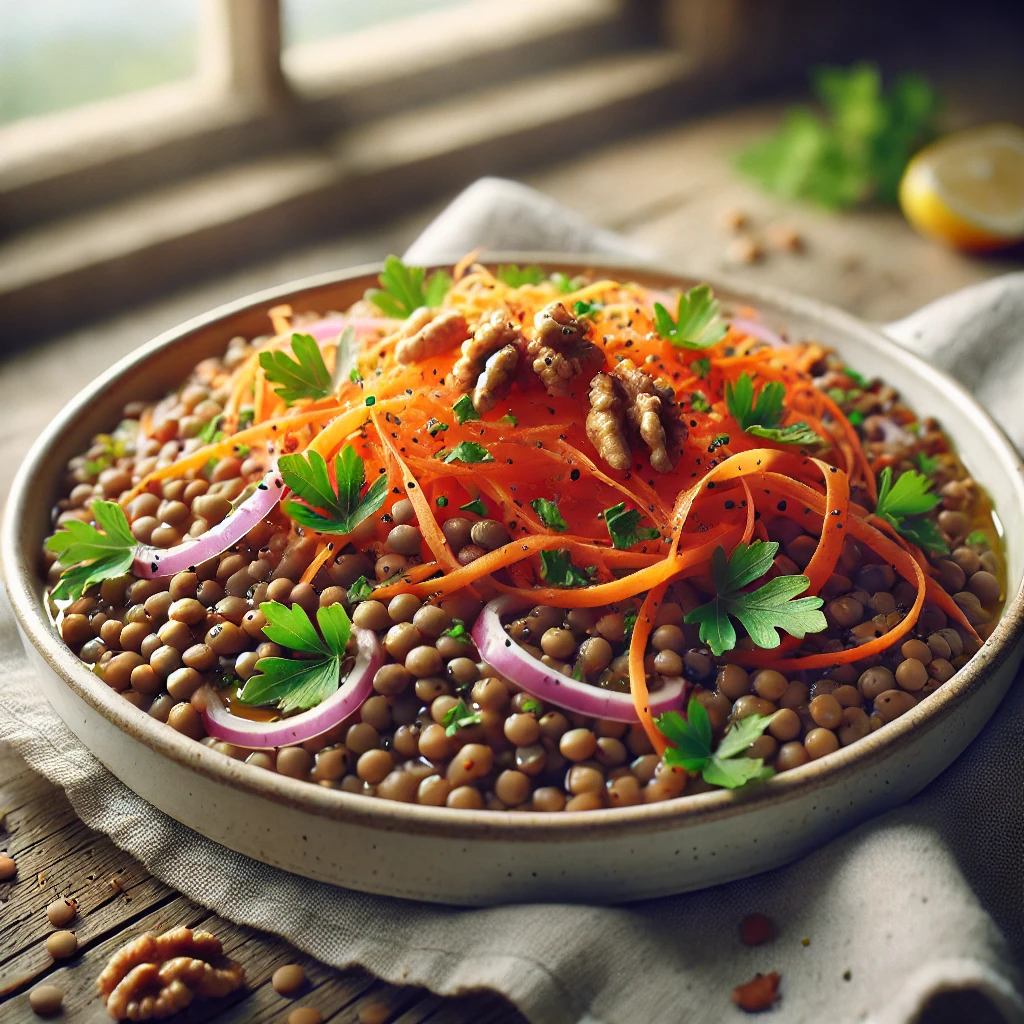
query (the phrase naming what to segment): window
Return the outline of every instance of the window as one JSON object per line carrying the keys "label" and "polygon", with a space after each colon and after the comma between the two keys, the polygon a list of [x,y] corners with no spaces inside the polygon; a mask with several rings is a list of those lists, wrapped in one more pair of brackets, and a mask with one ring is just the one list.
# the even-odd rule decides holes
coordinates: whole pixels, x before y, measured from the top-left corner
{"label": "window", "polygon": [[86,4],[78,0],[0,0],[0,124],[52,112],[194,76],[197,64],[198,0],[90,0]]}
{"label": "window", "polygon": [[390,21],[456,6],[465,0],[368,0],[284,0],[283,40],[286,46],[315,42],[333,35],[346,34]]}

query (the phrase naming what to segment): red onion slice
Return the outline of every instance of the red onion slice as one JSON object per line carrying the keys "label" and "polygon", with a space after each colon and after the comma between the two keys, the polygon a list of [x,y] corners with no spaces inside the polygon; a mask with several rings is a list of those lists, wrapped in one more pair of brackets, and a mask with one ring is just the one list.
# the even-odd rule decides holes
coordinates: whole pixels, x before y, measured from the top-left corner
{"label": "red onion slice", "polygon": [[219,695],[212,687],[206,687],[207,708],[202,717],[208,735],[246,748],[268,749],[305,742],[328,731],[354,713],[372,692],[372,679],[384,660],[384,653],[374,632],[360,627],[352,627],[357,643],[357,655],[354,665],[337,691],[315,708],[271,723],[254,721],[234,716],[226,709]]}
{"label": "red onion slice", "polygon": [[[523,607],[522,602],[507,594],[487,604],[474,625],[472,635],[482,659],[499,673],[538,699],[590,717],[632,723],[639,722],[631,695],[603,689],[581,682],[550,669],[513,641],[502,625],[501,617],[514,609]],[[667,678],[663,688],[651,694],[650,710],[653,716],[669,710],[681,710],[688,685],[683,677]]]}
{"label": "red onion slice", "polygon": [[730,321],[732,327],[743,333],[759,339],[774,347],[787,347],[788,343],[777,333],[758,321],[742,318],[735,318]]}
{"label": "red onion slice", "polygon": [[137,546],[131,572],[139,578],[161,578],[187,570],[218,555],[240,541],[256,524],[265,519],[281,499],[286,489],[275,465],[264,476],[251,495],[232,513],[199,537],[187,540],[171,548],[163,549],[141,544]]}
{"label": "red onion slice", "polygon": [[313,323],[296,328],[296,332],[310,334],[318,341],[334,341],[347,327],[352,327],[357,336],[382,329],[387,330],[392,329],[401,322],[390,318],[336,316],[327,318]]}

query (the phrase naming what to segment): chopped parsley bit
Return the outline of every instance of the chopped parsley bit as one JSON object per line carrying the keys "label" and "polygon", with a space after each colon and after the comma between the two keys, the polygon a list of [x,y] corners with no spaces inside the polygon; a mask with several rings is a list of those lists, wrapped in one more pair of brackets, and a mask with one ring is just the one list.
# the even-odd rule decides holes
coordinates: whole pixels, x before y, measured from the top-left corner
{"label": "chopped parsley bit", "polygon": [[872,381],[868,378],[848,367],[844,367],[843,372],[858,387],[863,390],[870,388]]}
{"label": "chopped parsley bit", "polygon": [[764,733],[771,720],[771,716],[754,714],[735,722],[723,736],[716,749],[712,750],[712,731],[707,710],[692,696],[688,704],[686,717],[675,711],[665,712],[656,719],[655,725],[673,745],[666,749],[663,759],[667,766],[681,768],[689,772],[699,772],[708,784],[729,789],[737,788],[751,781],[770,778],[775,770],[764,765],[763,759],[745,757],[749,745]]}
{"label": "chopped parsley bit", "polygon": [[675,320],[661,303],[654,303],[655,323],[658,334],[676,347],[691,349],[703,349],[715,344],[725,337],[729,327],[719,318],[719,304],[708,284],[699,284],[680,296]]}
{"label": "chopped parsley bit", "polygon": [[91,504],[91,511],[102,533],[93,526],[77,520],[70,520],[46,541],[46,549],[55,553],[64,568],[51,596],[56,600],[78,600],[91,585],[124,575],[131,569],[138,543],[131,533],[127,517],[117,502],[97,500]]}
{"label": "chopped parsley bit", "polygon": [[397,256],[389,255],[384,261],[384,269],[377,279],[382,288],[368,290],[364,297],[378,307],[385,315],[398,319],[407,319],[417,308],[424,307],[432,308],[440,305],[452,283],[450,275],[444,270],[435,271],[428,279],[424,268],[407,266]]}
{"label": "chopped parsley bit", "polygon": [[544,525],[558,532],[564,532],[568,529],[567,524],[562,516],[558,507],[557,502],[542,498],[538,498],[530,502],[531,506],[538,515]]}
{"label": "chopped parsley bit", "polygon": [[706,413],[710,411],[711,407],[710,403],[705,395],[702,391],[696,391],[691,393],[690,398],[691,407],[694,412]]}
{"label": "chopped parsley bit", "polygon": [[427,429],[431,436],[436,437],[439,433],[449,430],[449,424],[438,421],[435,418],[431,418],[427,424]]}
{"label": "chopped parsley bit", "polygon": [[513,426],[518,426],[518,420],[511,411],[509,411],[497,421],[501,423],[506,423]]}
{"label": "chopped parsley bit", "polygon": [[585,300],[579,300],[574,303],[573,308],[575,315],[579,318],[587,318],[594,319],[597,313],[601,311],[604,307],[604,303]]}
{"label": "chopped parsley bit", "polygon": [[238,430],[241,431],[247,429],[253,425],[255,413],[254,408],[244,408],[239,412],[238,419]]}
{"label": "chopped parsley bit", "polygon": [[253,705],[276,705],[282,713],[309,709],[316,706],[339,689],[342,664],[346,656],[346,648],[351,632],[351,623],[343,606],[337,603],[316,609],[316,617],[319,633],[301,605],[288,606],[274,601],[261,603],[260,608],[267,620],[264,631],[268,639],[292,650],[318,656],[310,659],[272,657],[262,658],[256,664],[257,675],[251,676],[239,694],[241,703]]}
{"label": "chopped parsley bit", "polygon": [[582,570],[572,562],[569,550],[564,548],[540,552],[541,566],[541,578],[551,586],[569,588],[588,586],[591,581],[592,569]]}
{"label": "chopped parsley bit", "polygon": [[374,406],[376,401],[375,396],[371,395],[365,398],[365,406],[370,407]]}
{"label": "chopped parsley bit", "polygon": [[360,576],[351,586],[348,591],[348,598],[351,604],[371,598],[373,592],[373,588],[365,576]]}
{"label": "chopped parsley bit", "polygon": [[464,394],[454,403],[453,408],[457,422],[460,425],[468,421],[479,420],[480,417],[473,404],[472,400],[468,394]]}
{"label": "chopped parsley bit", "polygon": [[709,454],[714,452],[719,448],[730,443],[730,436],[727,434],[718,434],[713,439],[707,450]]}
{"label": "chopped parsley bit", "polygon": [[282,508],[291,519],[300,525],[318,532],[347,535],[352,532],[358,524],[380,509],[387,494],[388,484],[387,475],[379,475],[361,497],[361,492],[365,482],[365,464],[352,445],[346,445],[333,461],[337,485],[332,485],[325,459],[317,452],[281,456],[278,464],[282,479],[297,497],[309,504],[305,505],[290,499],[283,502]]}
{"label": "chopped parsley bit", "polygon": [[924,516],[940,503],[941,498],[930,491],[933,482],[927,477],[913,470],[907,470],[893,483],[892,467],[886,466],[879,475],[878,497],[875,514],[887,522],[906,538],[921,547],[934,552],[943,553],[948,552],[948,547],[936,523]]}
{"label": "chopped parsley bit", "polygon": [[709,376],[711,368],[711,363],[710,359],[705,357],[694,361],[690,363],[690,370],[700,379],[705,379]]}
{"label": "chopped parsley bit", "polygon": [[541,710],[542,706],[540,702],[534,698],[530,697],[522,702],[521,711],[524,713],[536,712]]}
{"label": "chopped parsley bit", "polygon": [[266,381],[281,385],[274,389],[276,393],[288,406],[301,399],[319,400],[331,395],[331,376],[328,372],[318,343],[311,335],[294,333],[291,339],[291,348],[295,358],[291,358],[285,351],[264,351],[259,353],[259,362],[265,373]]}
{"label": "chopped parsley bit", "polygon": [[558,291],[562,294],[567,294],[577,290],[585,284],[585,278],[581,276],[570,277],[562,272],[555,272],[550,277],[550,279]]}
{"label": "chopped parsley bit", "polygon": [[359,383],[365,379],[358,368],[352,368],[349,375],[349,378],[352,383]]}
{"label": "chopped parsley bit", "polygon": [[989,541],[987,536],[982,530],[978,529],[968,534],[963,543],[968,546],[989,546]]}
{"label": "chopped parsley bit", "polygon": [[211,444],[216,443],[223,439],[225,435],[219,428],[224,418],[224,414],[218,414],[205,424],[196,437],[205,444]]}
{"label": "chopped parsley bit", "polygon": [[443,508],[448,506],[449,502],[448,498],[442,495],[436,499],[436,503],[437,507]]}
{"label": "chopped parsley bit", "polygon": [[488,517],[488,510],[486,504],[478,497],[459,507],[463,511],[467,511],[475,514],[483,518]]}
{"label": "chopped parsley bit", "polygon": [[634,608],[625,613],[624,618],[624,628],[623,643],[628,646],[631,640],[633,631],[638,618],[638,611]]}
{"label": "chopped parsley bit", "polygon": [[654,540],[661,537],[658,529],[639,527],[641,513],[636,510],[626,510],[624,501],[603,511],[604,521],[613,545],[617,549],[626,550],[645,540]]}
{"label": "chopped parsley bit", "polygon": [[250,446],[243,444],[239,444],[234,447],[235,454],[240,458],[244,459],[250,454],[251,450]]}
{"label": "chopped parsley bit", "polygon": [[683,619],[688,624],[698,623],[700,640],[708,645],[716,657],[735,648],[738,636],[730,618],[738,619],[756,646],[766,649],[778,648],[780,640],[777,630],[781,629],[799,639],[827,628],[826,618],[820,610],[824,600],[816,596],[794,599],[808,588],[808,579],[805,575],[778,576],[753,592],[742,589],[767,574],[780,547],[777,542],[755,541],[749,544],[738,543],[729,557],[720,544],[712,554],[711,573],[716,595],[711,601],[692,610]]}
{"label": "chopped parsley bit", "polygon": [[484,463],[496,461],[485,447],[475,442],[467,441],[461,441],[449,452],[445,454],[443,461],[448,464],[458,461],[466,463]]}
{"label": "chopped parsley bit", "polygon": [[483,721],[480,711],[474,711],[460,698],[459,702],[448,710],[444,715],[442,724],[444,725],[446,736],[451,737],[455,736],[459,729],[477,725]]}
{"label": "chopped parsley bit", "polygon": [[864,420],[863,414],[858,410],[854,410],[848,415],[848,419],[851,424],[856,427],[862,424]]}
{"label": "chopped parsley bit", "polygon": [[96,439],[103,449],[100,455],[94,460],[87,460],[85,466],[86,472],[95,476],[113,464],[115,460],[124,456],[129,452],[124,439],[113,435],[105,434],[99,435]]}
{"label": "chopped parsley bit", "polygon": [[471,639],[470,635],[461,619],[453,618],[452,623],[449,627],[442,631],[441,636],[446,636],[463,643],[468,643]]}
{"label": "chopped parsley bit", "polygon": [[938,459],[930,456],[922,451],[915,454],[914,460],[920,472],[926,476],[930,476],[934,474],[938,468]]}
{"label": "chopped parsley bit", "polygon": [[545,277],[543,269],[536,265],[529,265],[521,268],[514,264],[507,264],[498,266],[495,275],[498,280],[512,288],[517,288],[526,285],[537,285],[544,281]]}
{"label": "chopped parsley bit", "polygon": [[734,384],[726,382],[725,393],[726,403],[730,413],[745,433],[780,443],[808,446],[824,444],[824,440],[803,421],[792,424],[784,428],[780,426],[783,415],[784,385],[777,381],[768,382],[761,388],[755,403],[753,379],[744,371]]}

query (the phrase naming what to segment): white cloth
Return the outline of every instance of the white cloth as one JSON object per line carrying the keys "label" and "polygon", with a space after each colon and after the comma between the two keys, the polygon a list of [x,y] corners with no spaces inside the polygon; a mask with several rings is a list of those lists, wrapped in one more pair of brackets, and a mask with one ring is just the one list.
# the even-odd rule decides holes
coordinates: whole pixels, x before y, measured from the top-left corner
{"label": "white cloth", "polygon": [[[968,990],[1008,1022],[1024,1022],[1015,963],[1024,951],[1024,801],[1024,688],[1017,686],[985,731],[957,763],[910,804],[874,819],[792,866],[708,891],[616,908],[520,906],[485,909],[446,908],[365,895],[310,881],[238,856],[155,811],[105,770],[35,693],[32,674],[20,649],[6,600],[0,602],[0,739],[9,740],[33,768],[65,789],[79,816],[188,897],[235,921],[280,934],[329,965],[359,964],[392,983],[423,985],[443,995],[484,987],[503,992],[536,1024],[706,1024],[743,1020],[729,999],[731,989],[757,972],[780,971],[783,982],[773,1021],[910,1024],[932,996],[947,989]],[[1018,353],[1024,312],[1024,274],[995,280],[942,300],[891,328],[894,336],[948,367],[984,397],[1019,444],[1024,438],[1024,411],[1016,397],[1024,372]],[[592,232],[549,200],[512,183],[484,179],[465,192],[409,250],[420,261],[459,256],[475,246],[622,252],[613,235]],[[737,923],[752,910],[768,913],[780,928],[777,940],[755,949],[738,942]]]}

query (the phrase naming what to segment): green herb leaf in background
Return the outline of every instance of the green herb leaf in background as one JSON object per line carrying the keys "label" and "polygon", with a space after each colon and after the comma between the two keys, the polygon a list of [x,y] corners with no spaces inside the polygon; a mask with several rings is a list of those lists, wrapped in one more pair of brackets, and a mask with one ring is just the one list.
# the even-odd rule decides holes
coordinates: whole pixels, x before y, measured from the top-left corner
{"label": "green herb leaf in background", "polygon": [[816,69],[811,76],[812,90],[824,108],[824,117],[804,107],[788,110],[779,132],[739,153],[735,166],[766,189],[790,199],[806,199],[829,208],[841,208],[872,200],[895,204],[901,176],[912,154],[933,136],[939,103],[936,93],[924,78],[910,74],[900,76],[886,93],[878,66],[862,62],[846,69],[830,67]]}
{"label": "green herb leaf in background", "polygon": [[495,277],[510,287],[516,288],[526,285],[537,285],[545,280],[545,274],[542,268],[536,265],[531,265],[520,267],[514,264],[498,266]]}
{"label": "green herb leaf in background", "polygon": [[368,290],[364,297],[378,307],[385,315],[400,319],[408,318],[419,307],[433,308],[440,305],[452,284],[451,277],[446,271],[436,270],[428,279],[424,268],[405,265],[397,256],[389,255],[385,260],[384,269],[378,278],[381,288]]}

